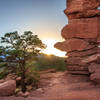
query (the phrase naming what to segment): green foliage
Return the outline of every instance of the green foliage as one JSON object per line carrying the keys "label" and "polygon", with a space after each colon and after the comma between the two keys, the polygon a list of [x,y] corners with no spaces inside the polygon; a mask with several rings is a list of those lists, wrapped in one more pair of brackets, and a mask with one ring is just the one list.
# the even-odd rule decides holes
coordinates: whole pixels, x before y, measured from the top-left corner
{"label": "green foliage", "polygon": [[37,35],[33,35],[33,33],[29,31],[27,31],[23,33],[25,34],[20,35],[16,32],[6,33],[1,39],[1,43],[2,43],[6,44],[2,47],[0,47],[0,55],[8,55],[4,57],[6,57],[7,63],[0,63],[0,68],[2,68],[2,70],[0,72],[0,78],[2,78],[6,76],[7,74],[11,72],[16,73],[16,75],[21,77],[21,83],[22,91],[25,92],[26,90],[26,85],[30,86],[29,85],[31,84],[35,86],[36,87],[38,87],[38,83],[40,78],[38,71],[41,71],[49,69],[56,69],[58,71],[62,71],[66,70],[65,63],[64,65],[65,58],[58,57],[53,55],[50,56],[42,54],[41,53],[41,56],[39,52],[46,47],[38,37]]}
{"label": "green foliage", "polygon": [[[27,69],[28,71],[27,60],[29,59],[33,56],[37,56],[41,50],[42,49],[44,49],[46,47],[38,37],[39,36],[35,35],[30,31],[23,32],[25,33],[21,35],[19,35],[17,31],[13,32],[7,33],[3,36],[5,37],[1,37],[1,43],[4,43],[5,45],[5,50],[7,55],[10,55],[6,57],[7,61],[7,63],[8,61],[11,66],[11,64],[16,65],[15,69],[16,74],[20,75],[22,80],[21,81],[22,91],[25,92],[26,90],[25,81],[26,75]],[[2,53],[1,49],[0,52],[1,53]],[[30,73],[29,75],[31,75]],[[18,73],[19,72],[21,73]]]}
{"label": "green foliage", "polygon": [[29,70],[30,71],[26,73],[26,80],[25,81],[27,82],[24,82],[28,85],[32,85],[31,84],[35,87],[38,87],[39,79],[40,81],[40,75],[37,71],[33,71]]}
{"label": "green foliage", "polygon": [[0,62],[0,68],[8,66],[7,65],[7,63],[5,62]]}
{"label": "green foliage", "polygon": [[[29,63],[33,66],[35,67],[31,67],[35,69],[33,70],[41,71],[49,69],[56,69],[58,71],[65,71],[66,69],[65,62],[65,58],[61,57],[59,57],[52,55],[48,56],[48,55],[41,54],[41,55],[37,57],[37,60],[32,62],[30,60]],[[32,59],[31,58],[31,60],[32,60]]]}
{"label": "green foliage", "polygon": [[3,77],[7,77],[5,76],[9,73],[6,67],[5,68],[4,66],[0,68],[0,79],[5,78]]}

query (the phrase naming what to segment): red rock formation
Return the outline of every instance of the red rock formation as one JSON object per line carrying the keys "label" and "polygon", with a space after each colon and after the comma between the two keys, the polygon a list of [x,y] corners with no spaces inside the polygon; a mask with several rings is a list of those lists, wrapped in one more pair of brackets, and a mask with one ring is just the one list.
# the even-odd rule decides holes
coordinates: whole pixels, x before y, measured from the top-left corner
{"label": "red rock formation", "polygon": [[69,20],[69,24],[64,27],[61,34],[62,34],[62,37],[66,39],[69,39],[74,37],[79,38],[96,38],[99,34],[100,36],[100,27],[99,29],[100,25],[100,18],[98,17],[93,17],[95,18],[90,18],[82,19],[84,18],[80,19],[75,19]]}
{"label": "red rock formation", "polygon": [[90,73],[90,79],[96,82],[100,83],[100,77],[98,76],[100,72],[100,70],[98,70],[98,68],[100,69],[100,48],[97,46],[100,46],[100,10],[96,9],[100,6],[100,0],[67,0],[67,9],[64,11],[66,15],[67,15],[69,20],[67,25],[63,28],[61,33],[62,37],[66,40],[63,42],[57,42],[59,43],[55,44],[55,47],[63,51],[66,51],[67,53],[68,58],[66,60],[67,67],[68,71],[70,74],[79,75],[89,75]]}
{"label": "red rock formation", "polygon": [[66,8],[65,13],[68,17],[70,19],[84,18],[96,16],[100,16],[100,11],[98,10],[97,9],[98,6],[100,6],[100,0],[68,0],[67,3],[67,10]]}
{"label": "red rock formation", "polygon": [[0,96],[10,96],[14,94],[15,93],[16,85],[16,81],[12,80],[8,80],[10,81],[7,81],[3,83],[0,84]]}
{"label": "red rock formation", "polygon": [[71,38],[73,39],[69,39],[63,42],[59,42],[54,46],[63,51],[71,52],[76,50],[79,51],[90,49],[94,47],[95,46],[91,45],[87,42],[81,39],[79,39]]}

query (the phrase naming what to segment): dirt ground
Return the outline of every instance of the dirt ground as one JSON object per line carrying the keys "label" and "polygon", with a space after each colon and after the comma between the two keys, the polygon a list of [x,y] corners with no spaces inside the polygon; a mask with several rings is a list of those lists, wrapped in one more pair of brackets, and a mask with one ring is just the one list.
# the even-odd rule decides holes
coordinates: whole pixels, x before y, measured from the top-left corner
{"label": "dirt ground", "polygon": [[21,97],[14,97],[16,96],[8,97],[0,97],[0,100],[100,100],[100,90],[99,86],[97,86],[91,82],[89,80],[88,82],[88,77],[86,76],[71,76],[66,73],[68,72],[59,72],[55,73],[48,73],[41,76],[42,79],[41,82],[42,83],[40,89],[31,92],[29,97],[25,98]]}

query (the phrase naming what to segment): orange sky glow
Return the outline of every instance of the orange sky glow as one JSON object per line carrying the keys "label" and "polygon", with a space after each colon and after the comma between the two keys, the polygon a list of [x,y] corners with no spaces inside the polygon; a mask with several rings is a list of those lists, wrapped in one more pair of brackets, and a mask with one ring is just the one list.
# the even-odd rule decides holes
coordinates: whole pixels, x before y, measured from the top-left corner
{"label": "orange sky glow", "polygon": [[44,53],[48,55],[52,55],[50,54],[55,55],[61,57],[65,57],[66,52],[63,52],[55,48],[54,49],[54,45],[57,41],[56,40],[48,39],[47,40],[43,40],[43,43],[47,45],[47,48],[43,50],[43,54]]}

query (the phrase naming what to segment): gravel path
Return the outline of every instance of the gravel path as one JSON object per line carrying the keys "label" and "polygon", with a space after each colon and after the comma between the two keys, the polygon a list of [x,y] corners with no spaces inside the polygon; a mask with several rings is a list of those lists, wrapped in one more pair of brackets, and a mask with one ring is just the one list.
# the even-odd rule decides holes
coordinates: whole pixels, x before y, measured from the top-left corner
{"label": "gravel path", "polygon": [[[71,81],[75,83],[71,84],[67,82],[68,78],[64,75],[66,74],[62,72],[58,72],[58,73],[53,74],[53,78],[51,80],[50,86],[46,88],[45,89],[43,94],[41,95],[42,94],[37,94],[37,96],[25,98],[19,97],[13,97],[15,96],[9,97],[0,97],[0,100],[100,100],[100,90],[99,88],[95,88],[91,85],[90,84],[90,83],[82,81],[84,82],[80,83],[81,82],[77,83],[77,82],[78,81],[72,78],[72,80]],[[72,87],[72,91],[71,89]],[[88,89],[85,89],[86,88]]]}

